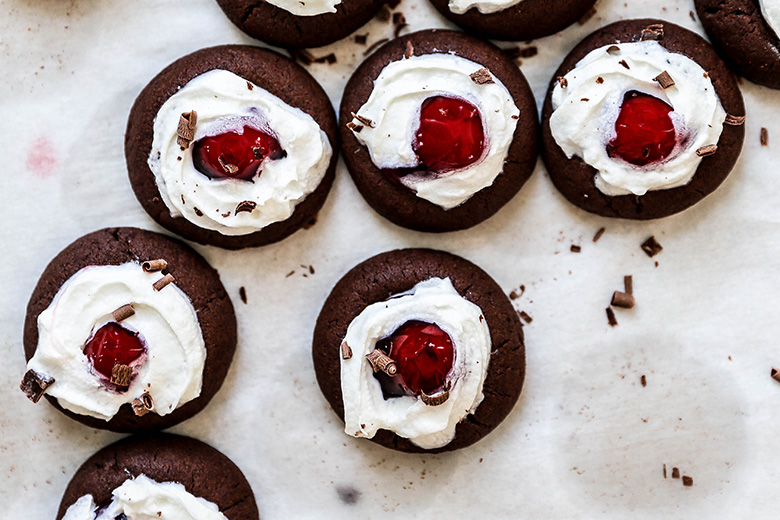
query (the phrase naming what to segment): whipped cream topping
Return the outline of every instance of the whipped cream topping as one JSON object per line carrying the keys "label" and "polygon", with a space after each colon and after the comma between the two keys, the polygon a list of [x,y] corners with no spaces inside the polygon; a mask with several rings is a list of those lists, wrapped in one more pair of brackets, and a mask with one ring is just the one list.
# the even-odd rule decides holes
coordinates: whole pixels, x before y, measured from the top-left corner
{"label": "whipped cream topping", "polygon": [[[491,339],[487,324],[478,306],[460,296],[449,279],[433,278],[418,284],[410,291],[367,306],[350,324],[344,339],[354,354],[347,360],[341,359],[341,385],[345,414],[345,432],[350,436],[372,438],[379,429],[389,430],[425,449],[439,448],[451,442],[455,435],[456,426],[466,415],[474,412],[483,399],[482,387],[486,376],[491,348]],[[385,400],[379,381],[374,377],[372,368],[365,356],[373,350],[378,341],[390,335],[409,320],[417,320],[437,325],[452,338],[455,354],[453,367],[447,378],[450,387],[448,400],[439,406],[428,406],[417,396],[395,397]]]}
{"label": "whipped cream topping", "polygon": [[479,191],[491,185],[503,169],[517,124],[519,112],[510,93],[498,78],[493,77],[493,83],[477,84],[469,76],[484,67],[478,63],[450,54],[428,54],[392,62],[385,67],[375,81],[373,90],[366,103],[358,110],[357,115],[372,121],[374,126],[363,125],[359,132],[353,132],[359,142],[367,147],[373,163],[379,168],[388,169],[417,167],[420,162],[413,149],[413,143],[420,119],[421,106],[425,99],[436,96],[454,97],[466,100],[479,110],[485,129],[485,151],[481,159],[468,167],[432,176],[413,174],[402,177],[401,182],[420,197],[445,209],[451,209],[463,203]]}
{"label": "whipped cream topping", "polygon": [[217,505],[200,497],[196,497],[189,493],[182,484],[171,482],[158,483],[142,474],[126,481],[112,492],[113,497],[111,503],[103,510],[98,512],[92,495],[84,495],[68,508],[62,520],[113,520],[122,513],[129,520],[227,520],[226,516],[221,513]]}
{"label": "whipped cream topping", "polygon": [[[152,284],[164,275],[160,273],[145,273],[138,262],[119,265],[84,267],[64,283],[47,309],[38,316],[39,339],[36,351],[26,368],[54,378],[55,382],[45,392],[55,397],[62,407],[73,412],[108,421],[115,415],[121,406],[148,392],[154,401],[154,413],[165,415],[200,395],[206,350],[196,312],[186,294],[173,283],[156,292]],[[144,361],[134,366],[134,375],[126,391],[119,392],[107,387],[102,377],[95,372],[83,349],[94,331],[113,319],[111,312],[128,303],[133,304],[136,314],[122,321],[122,327],[138,332],[147,347]]]}
{"label": "whipped cream topping", "polygon": [[759,0],[762,16],[774,32],[780,37],[780,0]]}
{"label": "whipped cream topping", "polygon": [[[630,194],[643,196],[647,191],[669,189],[685,185],[692,179],[701,161],[696,151],[701,147],[718,143],[726,115],[708,75],[697,63],[684,55],[667,51],[655,40],[605,46],[594,50],[582,59],[565,77],[565,89],[560,82],[554,87],[552,97],[553,113],[550,119],[550,129],[555,140],[569,158],[576,155],[597,170],[594,183],[602,193],[611,196]],[[608,156],[607,144],[616,137],[615,125],[625,94],[630,91],[638,91],[661,99],[674,109],[670,114],[678,140],[677,146],[665,160],[642,167]],[[664,90],[654,79],[666,70],[676,84]]]}
{"label": "whipped cream topping", "polygon": [[265,0],[270,4],[289,12],[297,16],[313,16],[328,13],[336,13],[336,6],[340,4],[342,0]]}
{"label": "whipped cream topping", "polygon": [[450,0],[448,4],[450,11],[456,14],[463,14],[471,8],[476,8],[481,14],[488,14],[501,11],[518,4],[524,0]]}
{"label": "whipped cream topping", "polygon": [[[291,106],[267,91],[228,71],[212,70],[193,79],[163,104],[155,118],[153,143],[148,162],[164,202],[174,217],[182,217],[198,226],[231,236],[248,234],[290,217],[298,203],[315,190],[325,175],[333,152],[327,137],[313,118],[299,109]],[[198,113],[194,140],[231,131],[241,134],[245,125],[273,135],[286,153],[286,157],[262,162],[262,173],[251,181],[227,178],[212,180],[196,170],[192,158],[192,145],[183,151],[177,143],[177,131],[180,115],[194,110]],[[252,201],[258,206],[252,211],[235,212],[236,208],[242,201]]]}

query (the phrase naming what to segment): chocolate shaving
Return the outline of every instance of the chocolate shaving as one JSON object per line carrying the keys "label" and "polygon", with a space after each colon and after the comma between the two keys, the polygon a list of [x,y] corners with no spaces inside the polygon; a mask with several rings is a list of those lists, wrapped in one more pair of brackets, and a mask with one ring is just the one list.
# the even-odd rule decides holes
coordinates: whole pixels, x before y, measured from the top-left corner
{"label": "chocolate shaving", "polygon": [[430,396],[425,393],[421,391],[420,398],[425,405],[434,407],[440,405],[444,403],[448,400],[449,394],[449,389],[447,388],[441,392],[437,394]]}
{"label": "chocolate shaving", "polygon": [[365,45],[367,41],[367,39],[368,33],[366,34],[360,35],[356,35],[354,36],[354,40],[356,44]]}
{"label": "chocolate shaving", "polygon": [[601,76],[597,77],[596,82],[598,84],[603,84],[604,82],[604,81],[603,77],[599,77]]}
{"label": "chocolate shaving", "polygon": [[341,353],[342,359],[347,360],[352,358],[353,354],[351,348],[346,342],[342,342],[341,347]]}
{"label": "chocolate shaving", "polygon": [[353,112],[351,112],[352,117],[357,120],[364,125],[369,127],[370,128],[374,128],[374,122],[370,119],[367,118],[363,116],[361,116]]}
{"label": "chocolate shaving", "polygon": [[665,464],[663,464],[663,475],[666,480],[667,477],[667,469]]}
{"label": "chocolate shaving", "polygon": [[655,40],[657,41],[663,39],[664,35],[664,26],[661,24],[654,24],[647,27],[641,31],[640,40],[644,41],[649,40]]}
{"label": "chocolate shaving", "polygon": [[680,474],[679,469],[680,468],[674,467],[672,469],[672,478],[676,479],[680,478]]}
{"label": "chocolate shaving", "polygon": [[145,415],[154,409],[154,405],[153,400],[151,396],[148,392],[144,392],[140,397],[136,398],[132,401],[131,406],[136,416],[140,417]]}
{"label": "chocolate shaving", "polygon": [[130,304],[126,304],[113,311],[112,314],[113,319],[117,322],[120,322],[134,315],[135,311],[131,303]]}
{"label": "chocolate shaving", "polygon": [[676,84],[667,71],[663,71],[663,72],[654,78],[654,81],[658,82],[662,89],[668,89]]}
{"label": "chocolate shaving", "polygon": [[244,286],[239,287],[239,296],[241,300],[244,304],[247,304],[247,295],[246,290]]}
{"label": "chocolate shaving", "polygon": [[530,324],[533,320],[533,319],[529,314],[524,311],[520,311],[518,314],[520,318],[521,318],[528,324]]}
{"label": "chocolate shaving", "polygon": [[739,126],[744,125],[746,116],[735,116],[728,113],[724,121],[724,124],[732,126]]}
{"label": "chocolate shaving", "polygon": [[761,146],[768,146],[769,142],[769,136],[768,129],[764,127],[762,127],[760,131],[760,142]]}
{"label": "chocolate shaving", "polygon": [[597,231],[592,240],[594,243],[598,241],[606,231],[605,227],[602,227]]}
{"label": "chocolate shaving", "polygon": [[55,382],[55,378],[38,373],[31,369],[25,373],[19,387],[33,403],[37,403],[41,398],[46,389]]}
{"label": "chocolate shaving", "polygon": [[627,69],[631,70],[630,69],[630,68],[626,61],[624,60],[620,60],[618,63]]}
{"label": "chocolate shaving", "polygon": [[197,208],[198,207],[193,207],[193,211],[195,212],[197,216],[202,217],[203,215],[202,211]]}
{"label": "chocolate shaving", "polygon": [[663,249],[654,236],[650,236],[641,246],[642,250],[651,258],[660,253]]}
{"label": "chocolate shaving", "polygon": [[246,82],[248,90],[252,91],[254,88],[254,87],[251,82],[248,81]]}
{"label": "chocolate shaving", "polygon": [[705,157],[710,156],[716,153],[717,149],[718,148],[716,144],[710,144],[697,149],[696,154],[700,157]]}
{"label": "chocolate shaving", "polygon": [[777,371],[779,370],[775,368],[771,368],[771,370],[770,374],[773,379],[779,382],[780,382],[780,371]]}
{"label": "chocolate shaving", "polygon": [[383,38],[375,42],[364,51],[363,55],[366,56],[373,52],[374,50],[389,40],[388,38]]}
{"label": "chocolate shaving", "polygon": [[223,170],[224,171],[229,174],[232,175],[238,172],[239,168],[235,165],[227,163],[224,159],[223,155],[218,156],[218,161]]}
{"label": "chocolate shaving", "polygon": [[316,63],[322,63],[333,64],[337,62],[337,59],[335,53],[331,53],[329,54],[321,57],[314,60]]}
{"label": "chocolate shaving", "polygon": [[241,212],[251,212],[257,207],[257,203],[253,201],[246,200],[241,202],[236,206],[235,213],[237,214]]}
{"label": "chocolate shaving", "polygon": [[509,295],[509,297],[512,301],[518,299],[524,294],[525,290],[525,286],[521,285],[519,289],[520,290],[519,294],[516,290],[512,290]]}
{"label": "chocolate shaving", "polygon": [[557,78],[557,81],[560,87],[560,88],[564,89],[568,87],[568,80],[564,77],[561,76]]}
{"label": "chocolate shaving", "polygon": [[616,55],[620,53],[620,48],[616,45],[612,45],[606,49],[606,52],[611,55]]}
{"label": "chocolate shaving", "polygon": [[382,371],[388,375],[393,377],[397,372],[397,366],[394,360],[380,350],[376,349],[365,356],[371,364],[374,372]]}
{"label": "chocolate shaving", "polygon": [[364,127],[363,125],[357,124],[352,121],[351,121],[346,124],[347,128],[356,133],[357,133],[361,132]]}
{"label": "chocolate shaving", "polygon": [[404,58],[408,59],[412,57],[414,54],[414,48],[412,42],[407,40],[404,54]]}
{"label": "chocolate shaving", "polygon": [[482,68],[471,74],[470,75],[471,80],[475,83],[479,85],[490,84],[495,83],[490,72],[487,68]]}
{"label": "chocolate shaving", "polygon": [[624,290],[626,294],[633,295],[633,279],[632,275],[627,275],[625,276],[624,277]]}
{"label": "chocolate shaving", "polygon": [[142,268],[146,273],[161,271],[167,268],[167,261],[163,259],[156,259],[154,260],[144,261],[142,264]]}
{"label": "chocolate shaving", "polygon": [[155,282],[154,282],[153,286],[154,290],[159,291],[161,290],[169,284],[174,281],[175,278],[169,273]]}
{"label": "chocolate shaving", "polygon": [[633,295],[622,292],[616,291],[613,294],[611,301],[611,305],[616,307],[625,308],[629,309],[634,307],[635,301]]}
{"label": "chocolate shaving", "polygon": [[647,384],[646,377],[645,375],[641,375],[640,380],[640,384],[641,382],[642,387],[646,387]]}
{"label": "chocolate shaving", "polygon": [[129,365],[115,363],[112,368],[112,373],[110,381],[113,384],[120,387],[128,387],[130,384],[132,378],[133,370]]}
{"label": "chocolate shaving", "polygon": [[613,309],[611,307],[607,307],[606,312],[608,320],[608,324],[613,327],[617,325],[618,325]]}
{"label": "chocolate shaving", "polygon": [[694,486],[693,485],[693,481],[692,477],[688,476],[682,476],[682,482],[683,486],[688,487]]}
{"label": "chocolate shaving", "polygon": [[570,247],[570,251],[573,253],[580,253],[581,251],[581,247],[580,245],[572,244]]}
{"label": "chocolate shaving", "polygon": [[194,111],[183,113],[181,114],[177,130],[177,144],[184,149],[188,148],[194,137],[195,128],[197,123],[197,112],[193,110]]}

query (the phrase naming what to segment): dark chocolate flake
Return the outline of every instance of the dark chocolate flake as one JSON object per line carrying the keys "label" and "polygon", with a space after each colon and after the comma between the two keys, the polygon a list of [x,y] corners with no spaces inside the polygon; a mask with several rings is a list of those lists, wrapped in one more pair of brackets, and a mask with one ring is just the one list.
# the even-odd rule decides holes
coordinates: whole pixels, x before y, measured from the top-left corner
{"label": "dark chocolate flake", "polygon": [[760,142],[761,146],[768,146],[769,142],[769,136],[768,129],[764,127],[762,127],[760,131]]}
{"label": "dark chocolate flake", "polygon": [[602,227],[597,231],[592,240],[594,243],[598,241],[606,231],[605,227]]}
{"label": "dark chocolate flake", "polygon": [[693,481],[692,477],[688,476],[682,476],[682,482],[683,486],[688,487],[694,486],[693,485]]}
{"label": "dark chocolate flake", "polygon": [[624,60],[620,60],[618,63],[627,69],[630,70],[630,68],[626,61]]}
{"label": "dark chocolate flake", "polygon": [[629,309],[635,307],[635,300],[633,295],[618,291],[614,291],[611,301],[611,305],[615,307],[625,308]]}
{"label": "dark chocolate flake", "polygon": [[663,71],[663,72],[653,79],[664,89],[668,89],[676,84],[667,71]]}
{"label": "dark chocolate flake", "polygon": [[364,125],[370,128],[374,128],[374,122],[370,119],[367,118],[363,116],[361,116],[353,112],[351,112],[352,117]]}
{"label": "dark chocolate flake", "polygon": [[632,275],[628,275],[624,276],[624,290],[626,294],[632,295],[633,293],[633,279]]}
{"label": "dark chocolate flake", "polygon": [[679,469],[680,468],[674,467],[672,469],[672,478],[676,479],[680,478],[680,474]]}
{"label": "dark chocolate flake", "polygon": [[244,304],[247,304],[247,295],[246,290],[244,286],[239,287],[239,296],[241,300]]}
{"label": "dark chocolate flake", "polygon": [[113,384],[120,387],[129,387],[132,378],[133,370],[129,365],[116,363],[112,368],[112,373],[110,381]]}
{"label": "dark chocolate flake", "polygon": [[365,45],[367,41],[368,33],[361,35],[356,35],[354,36],[354,40],[356,44]]}
{"label": "dark chocolate flake", "polygon": [[558,77],[557,79],[558,85],[559,83],[560,88],[564,89],[568,87],[568,80],[564,77]]}
{"label": "dark chocolate flake", "polygon": [[495,83],[490,72],[487,68],[483,68],[476,71],[470,75],[471,80],[475,83],[479,85],[490,84]]}
{"label": "dark chocolate flake", "polygon": [[581,251],[581,247],[580,245],[572,244],[570,247],[570,251],[573,253],[580,253]]}
{"label": "dark chocolate flake", "polygon": [[606,312],[608,320],[608,324],[613,327],[617,325],[618,325],[613,309],[611,307],[607,307]]}
{"label": "dark chocolate flake", "polygon": [[654,236],[650,236],[641,246],[642,250],[650,257],[653,257],[661,252],[663,248]]}
{"label": "dark chocolate flake", "polygon": [[363,125],[357,124],[352,121],[351,121],[346,124],[347,128],[356,133],[360,133],[364,127]]}
{"label": "dark chocolate flake", "polygon": [[40,399],[47,388],[56,381],[54,378],[38,373],[31,369],[30,368],[24,375],[20,385],[20,388],[33,403],[37,403]]}
{"label": "dark chocolate flake", "polygon": [[237,214],[241,212],[247,212],[251,213],[257,206],[257,202],[246,200],[241,202],[236,206],[235,213]]}

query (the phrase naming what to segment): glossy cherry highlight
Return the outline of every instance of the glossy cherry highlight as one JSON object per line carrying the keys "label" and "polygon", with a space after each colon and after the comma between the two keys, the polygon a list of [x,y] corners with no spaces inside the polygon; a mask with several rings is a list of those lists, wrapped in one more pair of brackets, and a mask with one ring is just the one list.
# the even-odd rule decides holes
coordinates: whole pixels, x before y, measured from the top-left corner
{"label": "glossy cherry highlight", "polygon": [[109,322],[98,329],[88,341],[83,351],[96,371],[109,380],[112,376],[112,369],[115,364],[121,364],[128,365],[140,358],[147,350],[136,332],[132,332],[115,322]]}
{"label": "glossy cherry highlight", "polygon": [[454,361],[454,350],[451,337],[437,325],[420,321],[409,321],[403,325],[390,336],[378,342],[377,348],[384,351],[396,362],[398,372],[393,378],[380,373],[379,378],[386,395],[392,396],[405,395],[418,395],[423,392],[431,396],[444,388],[446,377],[452,369]]}
{"label": "glossy cherry highlight", "polygon": [[462,99],[442,96],[434,96],[425,100],[421,106],[420,123],[415,135],[413,150],[419,157],[422,164],[426,170],[438,173],[464,168],[479,160],[483,154],[485,138],[482,120],[479,110],[472,104]]}
{"label": "glossy cherry highlight", "polygon": [[674,110],[667,103],[655,97],[635,91],[627,93],[621,106],[620,113],[615,124],[616,136],[607,146],[608,155],[613,158],[617,157],[629,163],[640,167],[663,160],[671,154],[676,145],[676,135],[673,123],[669,115]]}
{"label": "glossy cherry highlight", "polygon": [[194,143],[192,152],[194,165],[197,170],[211,179],[220,179],[229,178],[245,180],[250,180],[259,174],[261,165],[265,159],[272,160],[281,158],[286,155],[277,139],[271,135],[249,126],[244,126],[241,132],[231,131],[212,136],[204,137]]}

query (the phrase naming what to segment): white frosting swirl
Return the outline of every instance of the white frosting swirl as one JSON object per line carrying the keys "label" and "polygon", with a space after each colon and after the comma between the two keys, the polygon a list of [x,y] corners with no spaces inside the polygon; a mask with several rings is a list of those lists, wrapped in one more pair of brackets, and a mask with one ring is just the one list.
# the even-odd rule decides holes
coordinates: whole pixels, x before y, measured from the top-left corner
{"label": "white frosting swirl", "polygon": [[[298,203],[315,190],[325,175],[333,152],[327,137],[313,118],[299,109],[292,107],[267,91],[228,71],[212,70],[193,79],[163,104],[155,118],[153,143],[148,162],[164,202],[174,217],[182,217],[200,227],[217,231],[224,235],[245,235],[290,217]],[[241,133],[246,125],[275,136],[287,154],[285,158],[263,161],[262,174],[250,181],[229,178],[212,180],[196,170],[192,158],[192,145],[183,152],[177,142],[177,130],[181,114],[192,111],[198,112],[194,140],[231,131]],[[249,200],[258,204],[253,211],[236,213],[237,204]]]}
{"label": "white frosting swirl", "polygon": [[[411,291],[368,306],[349,324],[345,340],[354,354],[349,360],[341,359],[341,385],[345,414],[345,432],[351,436],[372,438],[379,429],[389,430],[425,449],[435,449],[446,445],[454,439],[456,426],[466,415],[474,412],[483,399],[482,389],[488,367],[491,343],[488,327],[480,308],[459,295],[449,279],[432,278],[416,285]],[[452,369],[447,379],[450,385],[448,401],[438,406],[427,406],[417,396],[395,397],[385,400],[379,381],[374,377],[372,368],[365,356],[373,350],[378,341],[390,335],[399,327],[412,319],[436,324],[452,338],[455,355]]]}
{"label": "white frosting swirl", "polygon": [[[56,380],[45,392],[55,397],[62,407],[73,412],[109,421],[121,407],[148,391],[154,402],[154,413],[165,415],[200,395],[206,350],[196,312],[187,296],[173,282],[158,292],[151,286],[163,274],[144,272],[138,263],[128,263],[117,266],[91,266],[81,269],[63,284],[50,305],[38,317],[39,340],[35,354],[26,367]],[[134,376],[126,392],[118,392],[108,388],[101,376],[97,375],[83,350],[91,334],[113,318],[111,312],[128,303],[133,304],[136,314],[122,321],[122,327],[138,332],[147,347],[145,359],[134,367]]]}
{"label": "white frosting swirl", "polygon": [[226,516],[221,513],[217,505],[200,497],[196,497],[189,493],[182,484],[171,482],[158,483],[142,474],[126,481],[112,492],[112,501],[99,515],[92,495],[84,495],[68,508],[62,520],[114,520],[119,514],[124,514],[128,520],[227,520]]}
{"label": "white frosting swirl", "polygon": [[518,4],[524,0],[449,0],[448,6],[451,12],[458,14],[463,14],[472,8],[476,8],[481,14],[487,14],[499,12]]}
{"label": "white frosting swirl", "polygon": [[776,35],[780,36],[780,0],[758,0],[761,7],[761,12],[763,17],[767,23],[775,33]]}
{"label": "white frosting swirl", "polygon": [[270,4],[289,12],[297,16],[313,16],[328,13],[334,13],[337,11],[335,6],[339,5],[342,0],[265,0]]}
{"label": "white frosting swirl", "polygon": [[358,110],[357,114],[372,121],[373,127],[365,126],[353,135],[367,147],[373,162],[378,168],[406,168],[418,166],[420,162],[413,149],[414,136],[419,125],[421,107],[424,100],[434,96],[459,97],[472,104],[479,110],[485,130],[485,151],[481,159],[468,167],[434,176],[408,175],[400,179],[404,185],[416,192],[417,196],[449,210],[463,203],[479,191],[491,185],[503,169],[517,124],[519,112],[510,93],[498,78],[493,77],[494,83],[478,85],[469,76],[484,66],[453,54],[428,54],[392,62],[385,67],[375,81],[373,90],[367,102]]}
{"label": "white frosting swirl", "polygon": [[[629,194],[644,195],[647,191],[669,189],[685,185],[692,179],[701,161],[696,152],[701,147],[718,143],[726,115],[707,73],[694,61],[683,55],[667,51],[657,41],[642,41],[605,46],[594,50],[586,56],[566,76],[566,89],[559,83],[553,88],[552,101],[554,111],[550,119],[550,128],[554,139],[568,157],[579,156],[588,164],[597,170],[594,183],[602,193],[612,196]],[[637,91],[651,95],[668,103],[674,109],[670,114],[679,142],[669,157],[660,162],[638,167],[617,158],[610,158],[607,152],[607,144],[616,137],[615,125],[625,94],[630,91]],[[667,71],[676,84],[666,89],[661,88],[654,78]]]}

